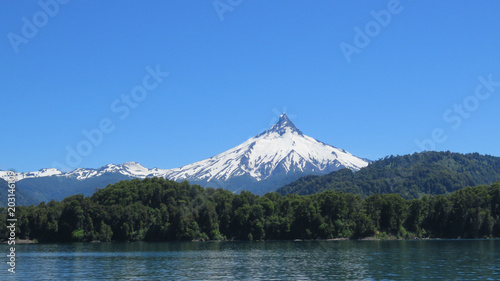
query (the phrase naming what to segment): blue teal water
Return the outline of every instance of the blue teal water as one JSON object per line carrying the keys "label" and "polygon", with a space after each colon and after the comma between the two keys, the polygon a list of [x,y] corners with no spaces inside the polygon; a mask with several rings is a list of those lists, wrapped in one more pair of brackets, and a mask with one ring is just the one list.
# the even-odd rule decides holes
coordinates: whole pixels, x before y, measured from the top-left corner
{"label": "blue teal water", "polygon": [[[47,244],[16,245],[16,274],[9,273],[7,264],[3,263],[0,273],[0,280],[93,280],[97,279],[124,280],[130,279],[137,280],[411,280],[430,279],[453,280],[500,280],[500,240],[428,240],[424,241],[315,241],[229,242],[105,243]],[[7,255],[7,245],[0,247]]]}

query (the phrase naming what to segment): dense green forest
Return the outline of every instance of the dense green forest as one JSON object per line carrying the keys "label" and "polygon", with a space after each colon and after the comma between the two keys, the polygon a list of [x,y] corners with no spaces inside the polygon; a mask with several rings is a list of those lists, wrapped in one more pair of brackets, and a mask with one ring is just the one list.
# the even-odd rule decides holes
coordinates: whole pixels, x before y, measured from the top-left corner
{"label": "dense green forest", "polygon": [[[79,195],[70,196],[60,202],[52,201],[34,206],[16,206],[17,237],[35,239],[40,242],[101,241],[157,241],[180,240],[248,240],[358,238],[373,236],[384,238],[390,236],[401,238],[432,237],[453,238],[500,237],[500,182],[487,186],[468,187],[447,195],[424,196],[420,199],[405,200],[398,194],[373,195],[364,199],[359,195],[331,191],[310,195],[289,195],[283,196],[278,193],[268,193],[263,196],[258,196],[248,192],[237,194],[221,189],[204,188],[184,182],[180,183],[159,178],[139,180],[122,181],[98,191],[90,197]],[[7,234],[6,224],[0,224],[0,238],[5,239]],[[0,208],[1,221],[6,221],[7,209]]]}
{"label": "dense green forest", "polygon": [[446,194],[468,186],[475,186],[485,184],[491,184],[500,180],[500,157],[481,155],[477,153],[465,154],[446,152],[424,152],[410,155],[398,156],[390,156],[371,163],[366,167],[356,172],[345,169],[321,176],[306,176],[277,190],[281,195],[290,194],[306,195],[331,190],[359,194],[364,197],[377,194],[399,193],[404,199],[417,199],[424,195]]}

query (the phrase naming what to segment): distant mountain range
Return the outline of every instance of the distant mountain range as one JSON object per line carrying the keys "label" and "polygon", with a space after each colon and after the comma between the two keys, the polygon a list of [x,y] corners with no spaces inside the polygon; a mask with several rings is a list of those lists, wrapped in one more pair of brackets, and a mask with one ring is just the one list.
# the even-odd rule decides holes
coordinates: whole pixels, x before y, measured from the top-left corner
{"label": "distant mountain range", "polygon": [[500,180],[500,157],[481,155],[477,153],[464,154],[447,152],[436,152],[432,151],[401,156],[390,156],[371,163],[366,167],[355,173],[347,169],[336,171],[326,175],[318,176],[307,176],[276,190],[283,195],[290,194],[308,195],[329,190],[340,191],[368,196],[374,194],[398,193],[406,199],[418,198],[426,194],[432,195],[449,193],[468,186],[491,184]]}
{"label": "distant mountain range", "polygon": [[[50,201],[51,199],[60,200],[67,196],[79,193],[90,195],[98,188],[103,188],[107,185],[123,180],[138,178],[161,177],[177,181],[187,180],[195,184],[199,184],[206,187],[221,187],[234,192],[245,190],[260,194],[272,191],[305,175],[320,175],[343,169],[355,171],[367,166],[371,161],[353,155],[344,150],[329,145],[303,134],[289,119],[286,114],[282,114],[276,124],[266,131],[229,150],[210,158],[175,169],[149,169],[136,162],[129,162],[119,165],[110,164],[98,169],[87,169],[79,168],[70,172],[63,172],[54,168],[42,169],[37,172],[17,173],[17,186],[25,195],[29,194],[25,201],[30,202]],[[0,178],[5,178],[7,171],[0,171]],[[1,191],[0,197],[7,196]]]}

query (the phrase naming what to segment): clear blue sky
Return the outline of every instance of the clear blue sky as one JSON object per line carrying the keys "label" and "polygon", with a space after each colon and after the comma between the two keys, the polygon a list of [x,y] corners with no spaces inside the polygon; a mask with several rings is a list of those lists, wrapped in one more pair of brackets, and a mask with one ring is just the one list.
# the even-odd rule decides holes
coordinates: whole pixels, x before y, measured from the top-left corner
{"label": "clear blue sky", "polygon": [[[432,1],[254,1],[219,0],[217,12],[212,1],[69,1],[65,4],[48,0],[41,0],[49,5],[44,9],[35,1],[3,1],[0,5],[0,60],[1,123],[0,170],[13,169],[22,172],[52,167],[56,162],[68,166],[97,168],[110,163],[137,161],[149,168],[174,168],[215,155],[237,145],[271,125],[283,110],[305,134],[359,156],[375,160],[388,155],[406,154],[421,150],[414,141],[435,137],[435,149],[466,153],[471,152],[500,156],[500,85],[500,2],[491,0],[450,2]],[[79,147],[85,156],[66,165],[67,147],[74,149],[83,141],[88,141]],[[108,133],[90,143],[82,132],[100,128],[100,122]],[[169,77],[149,78],[148,65],[152,71],[169,72]],[[134,92],[140,102],[125,103],[120,97]],[[348,46],[357,51],[347,56],[340,46]],[[486,87],[477,78],[481,77],[494,81]],[[146,79],[146,95],[140,92]],[[387,11],[374,16],[371,12]]]}

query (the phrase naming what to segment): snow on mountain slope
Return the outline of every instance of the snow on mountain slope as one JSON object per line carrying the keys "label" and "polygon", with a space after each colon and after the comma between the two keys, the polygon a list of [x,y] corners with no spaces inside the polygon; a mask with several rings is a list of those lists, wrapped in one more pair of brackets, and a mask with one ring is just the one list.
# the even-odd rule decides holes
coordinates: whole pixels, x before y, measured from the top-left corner
{"label": "snow on mountain slope", "polygon": [[[108,173],[118,173],[133,178],[159,177],[163,177],[167,170],[155,168],[153,169],[148,169],[136,162],[127,162],[121,165],[109,164],[98,169],[91,169],[79,168],[69,172],[63,172],[54,168],[44,169],[34,172],[16,173],[17,182],[24,179],[47,177],[53,176],[71,178],[75,178],[82,181],[91,178],[101,176]],[[0,171],[0,178],[7,178],[7,171]]]}
{"label": "snow on mountain slope", "polygon": [[98,169],[86,169],[80,168],[73,171],[65,174],[64,176],[69,177],[75,177],[79,180],[84,180],[89,178],[101,176],[107,173],[119,173],[126,176],[133,178],[160,177],[164,176],[164,175],[167,170],[157,169],[158,168],[151,169],[145,168],[140,164],[136,162],[127,162],[121,165],[109,164]]}
{"label": "snow on mountain slope", "polygon": [[268,130],[250,139],[234,148],[210,158],[175,169],[167,170],[165,176],[176,181],[184,179],[210,181],[214,180],[225,181],[235,177],[247,175],[259,181],[267,179],[277,171],[281,171],[286,174],[300,172],[328,172],[344,168],[348,168],[356,171],[368,165],[368,161],[357,157],[344,150],[333,147],[303,134],[288,118],[285,114],[282,114],[278,122]]}
{"label": "snow on mountain slope", "polygon": [[[43,178],[57,179],[61,182],[71,180],[73,185],[81,185],[88,181],[89,185],[99,179],[103,183],[110,184],[122,179],[133,178],[163,177],[178,181],[185,180],[206,186],[223,187],[233,191],[245,189],[259,193],[271,191],[304,175],[313,174],[324,174],[344,168],[356,171],[368,165],[369,160],[359,158],[342,149],[331,146],[305,135],[290,121],[286,115],[282,114],[278,122],[268,130],[231,149],[210,158],[175,169],[149,169],[136,162],[127,162],[121,165],[109,164],[98,169],[89,169],[79,168],[67,173],[56,169],[43,169],[35,172],[17,173],[17,181],[28,179],[32,183],[32,179]],[[6,178],[7,171],[0,171],[0,177]],[[35,183],[32,188],[37,188]],[[92,184],[91,188],[96,188]]]}
{"label": "snow on mountain slope", "polygon": [[[50,168],[46,169],[42,169],[38,171],[32,172],[20,173],[16,173],[16,180],[19,181],[26,178],[46,177],[55,175],[59,175],[63,174],[63,172],[57,169],[53,168]],[[4,179],[8,177],[8,171],[0,171],[0,178],[4,178]]]}

